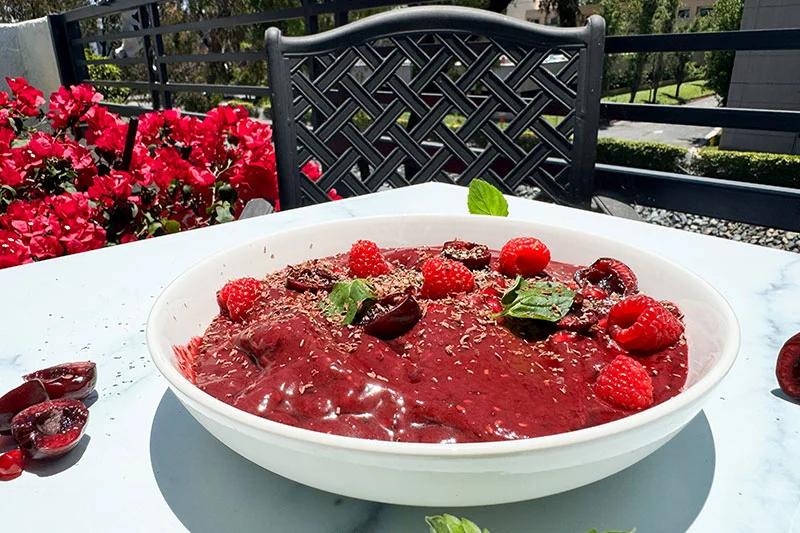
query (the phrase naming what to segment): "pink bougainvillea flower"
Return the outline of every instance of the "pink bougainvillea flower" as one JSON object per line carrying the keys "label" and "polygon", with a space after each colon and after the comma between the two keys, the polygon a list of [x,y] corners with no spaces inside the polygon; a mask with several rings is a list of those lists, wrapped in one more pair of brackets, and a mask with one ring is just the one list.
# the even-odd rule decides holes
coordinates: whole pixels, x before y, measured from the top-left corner
{"label": "pink bougainvillea flower", "polygon": [[39,109],[45,102],[42,92],[29,84],[24,78],[13,78],[5,77],[6,80],[15,98],[11,104],[14,109],[24,116],[37,116],[39,113]]}
{"label": "pink bougainvillea flower", "polygon": [[301,170],[308,178],[315,182],[322,176],[322,172],[321,165],[315,161],[311,160],[304,165]]}

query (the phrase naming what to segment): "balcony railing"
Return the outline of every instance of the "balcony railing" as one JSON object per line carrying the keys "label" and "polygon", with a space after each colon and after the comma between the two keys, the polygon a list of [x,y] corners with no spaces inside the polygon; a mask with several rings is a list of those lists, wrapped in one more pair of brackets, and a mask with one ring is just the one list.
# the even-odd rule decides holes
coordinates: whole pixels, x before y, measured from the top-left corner
{"label": "balcony railing", "polygon": [[[114,111],[128,115],[138,114],[152,109],[171,108],[175,93],[190,92],[243,95],[261,97],[268,96],[267,85],[241,86],[171,82],[169,76],[170,65],[204,62],[264,61],[263,51],[254,51],[169,55],[164,50],[164,37],[190,31],[206,31],[242,26],[272,24],[293,19],[303,19],[307,34],[318,32],[320,15],[332,15],[335,25],[347,24],[350,13],[358,10],[407,4],[390,0],[302,0],[300,6],[270,11],[168,25],[160,25],[160,7],[165,1],[117,0],[50,16],[50,21],[61,82],[65,85],[87,82],[100,87],[125,87],[149,93],[150,108],[109,104]],[[636,204],[791,230],[800,231],[800,190],[603,164],[596,164],[595,192]],[[800,112],[727,108],[711,108],[642,104],[602,103],[600,116],[605,119],[800,133]],[[780,29],[725,32],[622,36],[607,37],[605,48],[607,54],[646,52],[701,51],[800,50],[800,29]],[[86,60],[83,49],[90,43],[109,43],[132,38],[141,38],[144,52],[141,57]],[[90,79],[87,66],[100,64],[145,66],[147,79],[105,80]],[[103,18],[131,10],[138,12],[141,29],[81,34],[81,26],[98,28]]]}

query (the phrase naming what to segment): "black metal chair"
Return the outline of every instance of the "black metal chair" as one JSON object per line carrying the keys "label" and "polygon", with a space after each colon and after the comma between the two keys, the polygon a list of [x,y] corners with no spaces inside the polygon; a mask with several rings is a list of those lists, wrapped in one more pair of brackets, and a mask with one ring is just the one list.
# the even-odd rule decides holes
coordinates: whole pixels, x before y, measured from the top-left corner
{"label": "black metal chair", "polygon": [[[281,209],[329,200],[326,192],[333,187],[343,196],[361,195],[388,186],[395,187],[431,181],[466,184],[475,178],[486,179],[510,194],[524,185],[537,186],[555,202],[586,208],[591,204],[598,125],[605,25],[602,17],[592,16],[583,28],[556,28],[537,25],[481,10],[455,7],[414,7],[382,13],[318,35],[285,38],[277,28],[267,29],[266,42]],[[301,168],[312,159],[322,164],[323,175],[316,183],[301,174]],[[464,118],[459,128],[451,129],[444,121],[454,114]],[[553,126],[545,115],[560,115],[561,120]],[[497,125],[506,118],[505,127]]]}

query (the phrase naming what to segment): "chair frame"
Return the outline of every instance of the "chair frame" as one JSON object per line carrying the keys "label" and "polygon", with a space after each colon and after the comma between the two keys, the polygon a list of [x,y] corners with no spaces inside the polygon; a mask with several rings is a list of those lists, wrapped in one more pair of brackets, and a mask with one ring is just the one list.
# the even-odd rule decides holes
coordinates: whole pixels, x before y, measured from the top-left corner
{"label": "chair frame", "polygon": [[594,188],[594,170],[599,122],[601,83],[604,52],[605,21],[597,15],[591,16],[583,28],[557,28],[528,23],[502,15],[476,9],[446,6],[407,7],[375,15],[320,34],[301,37],[284,37],[278,28],[272,27],[266,31],[266,46],[273,119],[273,140],[275,145],[281,209],[299,207],[302,201],[299,180],[303,178],[298,160],[297,125],[294,116],[294,97],[291,74],[287,62],[288,56],[315,56],[347,49],[385,38],[416,36],[433,33],[439,34],[468,33],[530,49],[551,49],[555,47],[579,47],[577,72],[578,80],[574,105],[574,122],[569,181],[569,198],[555,200],[568,205],[589,208]]}

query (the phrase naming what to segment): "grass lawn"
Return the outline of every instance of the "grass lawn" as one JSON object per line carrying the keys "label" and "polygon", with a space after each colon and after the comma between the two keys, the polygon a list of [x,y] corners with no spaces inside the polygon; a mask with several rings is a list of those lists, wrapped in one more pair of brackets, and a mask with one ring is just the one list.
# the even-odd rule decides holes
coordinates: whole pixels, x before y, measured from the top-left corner
{"label": "grass lawn", "polygon": [[[676,85],[668,85],[659,88],[657,96],[657,103],[668,105],[682,104],[686,101],[713,94],[712,90],[705,88],[703,79],[694,81],[682,83],[678,99],[675,98],[675,93]],[[647,89],[636,92],[635,103],[646,103],[650,101],[651,95],[651,90]],[[625,93],[620,95],[602,98],[602,101],[609,102],[628,103],[630,98],[630,93]]]}

